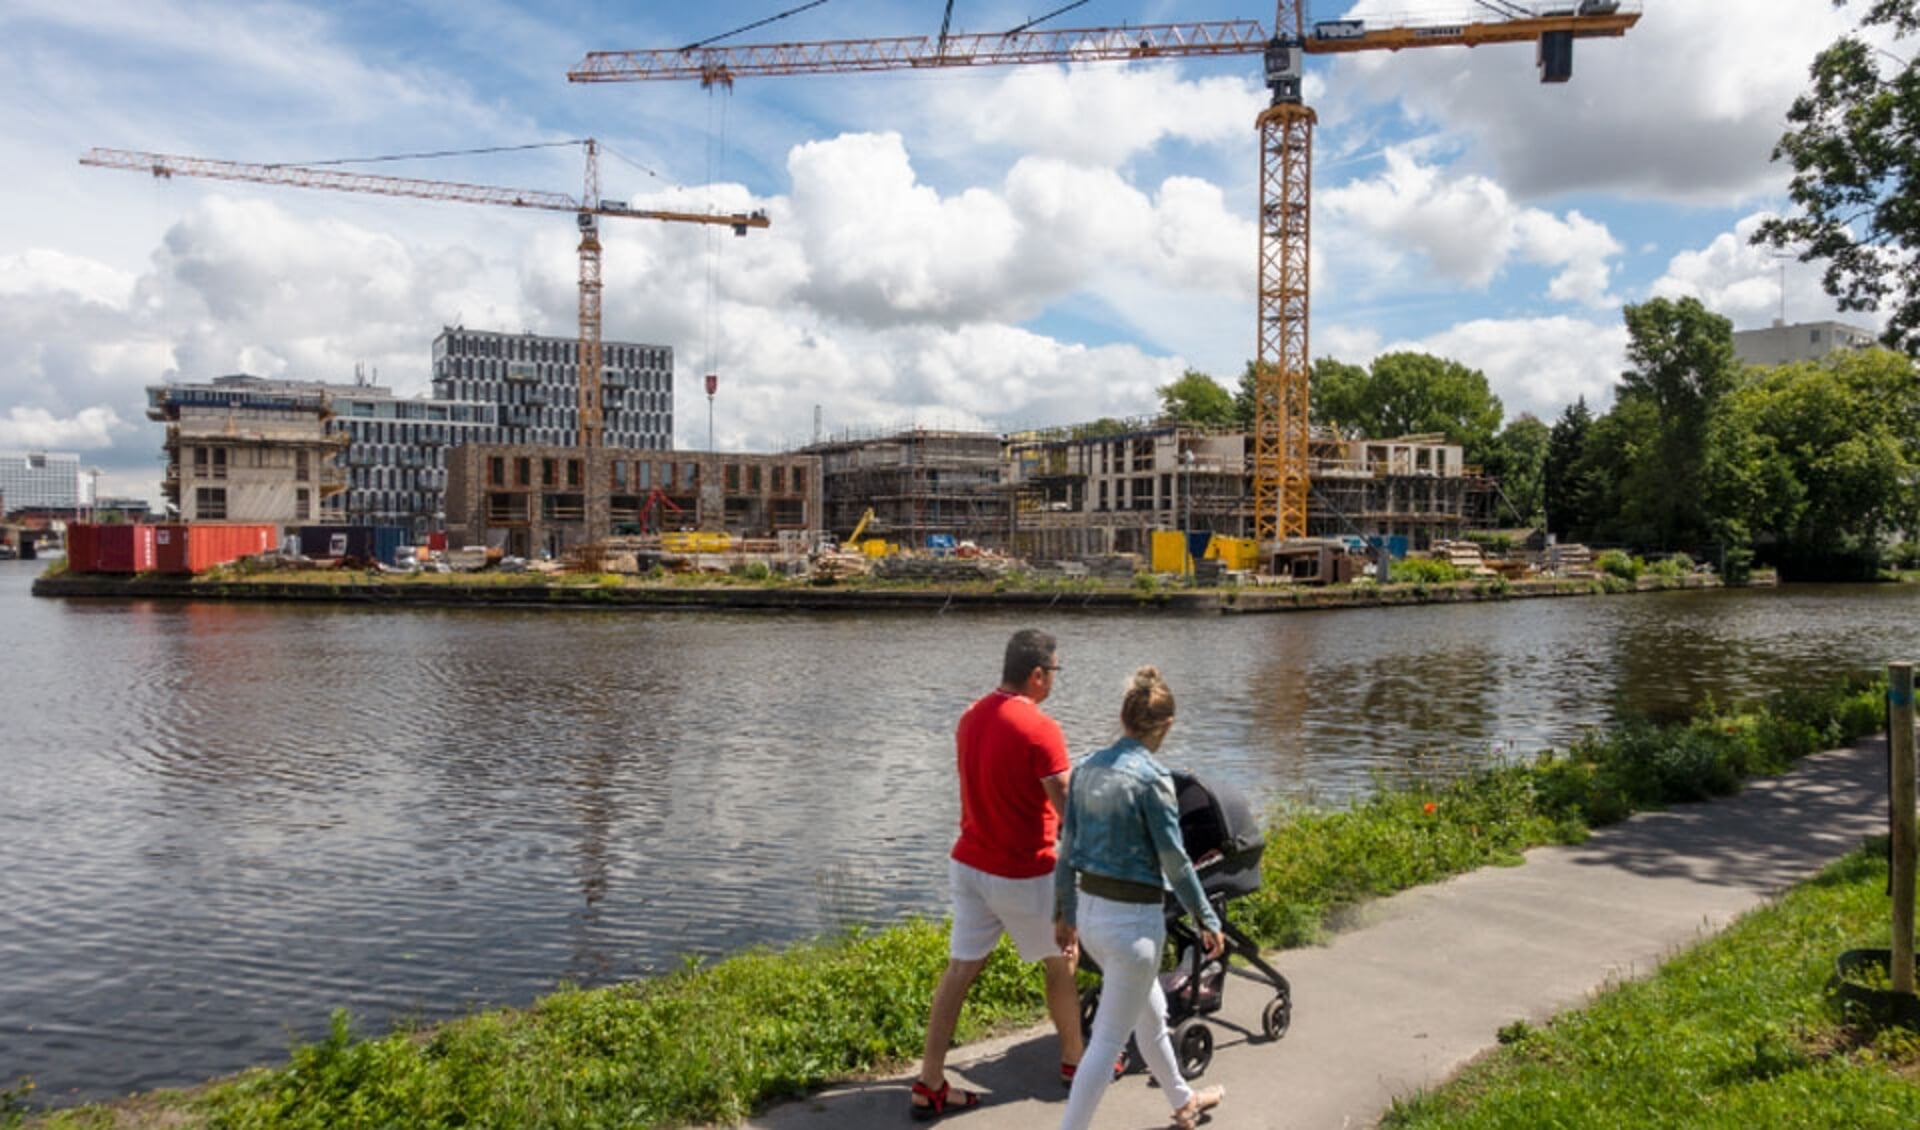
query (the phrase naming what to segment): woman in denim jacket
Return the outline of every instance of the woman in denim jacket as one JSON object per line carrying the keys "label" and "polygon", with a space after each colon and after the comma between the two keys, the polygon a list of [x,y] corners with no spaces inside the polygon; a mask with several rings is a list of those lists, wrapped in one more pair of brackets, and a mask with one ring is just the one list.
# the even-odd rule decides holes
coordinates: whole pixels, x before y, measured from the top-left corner
{"label": "woman in denim jacket", "polygon": [[[1135,671],[1122,702],[1121,719],[1125,738],[1085,759],[1073,770],[1055,870],[1056,942],[1067,952],[1076,942],[1099,963],[1105,981],[1083,1063],[1113,1063],[1131,1031],[1152,1075],[1174,1108],[1173,1123],[1181,1130],[1189,1130],[1224,1097],[1222,1087],[1194,1092],[1180,1075],[1165,1020],[1166,1000],[1157,979],[1165,937],[1163,878],[1198,925],[1202,948],[1208,957],[1218,957],[1224,946],[1219,921],[1183,848],[1172,776],[1154,757],[1174,721],[1174,699],[1156,668],[1147,665]],[[1111,1078],[1106,1071],[1080,1071],[1075,1076],[1060,1130],[1086,1130]]]}

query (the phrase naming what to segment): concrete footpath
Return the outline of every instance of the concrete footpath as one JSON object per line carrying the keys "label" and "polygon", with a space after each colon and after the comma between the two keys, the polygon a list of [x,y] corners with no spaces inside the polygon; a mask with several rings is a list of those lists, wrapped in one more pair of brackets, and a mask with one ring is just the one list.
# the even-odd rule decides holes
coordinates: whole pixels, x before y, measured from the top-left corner
{"label": "concrete footpath", "polygon": [[[1435,1087],[1496,1043],[1497,1030],[1518,1018],[1536,1022],[1577,1007],[1613,983],[1645,976],[1662,961],[1887,828],[1884,741],[1807,758],[1788,775],[1753,782],[1737,797],[1645,814],[1598,832],[1584,845],[1534,849],[1520,867],[1494,867],[1368,904],[1325,946],[1279,952],[1271,959],[1293,984],[1292,1030],[1277,1043],[1260,1036],[1260,1011],[1271,995],[1257,980],[1229,977],[1222,1011],[1212,1018],[1217,1050],[1202,1083],[1224,1085],[1228,1094],[1207,1125],[1221,1129],[1324,1130],[1374,1125],[1396,1097]],[[1050,1027],[954,1049],[948,1078],[985,1095],[982,1107],[939,1120],[960,1130],[1029,1130],[1056,1126],[1065,1104]],[[765,1130],[858,1130],[911,1125],[906,1076],[838,1088],[769,1110],[747,1125]],[[1143,1073],[1115,1082],[1095,1119],[1095,1130],[1148,1130],[1169,1125],[1169,1106]]]}

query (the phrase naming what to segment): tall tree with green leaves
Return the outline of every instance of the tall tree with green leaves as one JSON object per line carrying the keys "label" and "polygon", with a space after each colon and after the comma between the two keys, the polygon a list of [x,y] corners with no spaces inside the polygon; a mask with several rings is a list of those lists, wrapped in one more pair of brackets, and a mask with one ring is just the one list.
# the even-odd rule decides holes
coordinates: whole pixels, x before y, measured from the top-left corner
{"label": "tall tree with green leaves", "polygon": [[1209,375],[1190,368],[1179,379],[1159,389],[1163,414],[1178,423],[1206,426],[1231,426],[1237,421],[1233,395]]}
{"label": "tall tree with green leaves", "polygon": [[1524,413],[1507,424],[1493,441],[1483,469],[1498,480],[1506,505],[1499,510],[1499,521],[1529,526],[1542,522],[1545,470],[1551,435],[1548,425],[1529,413]]}
{"label": "tall tree with green leaves", "polygon": [[[1920,54],[1907,50],[1904,58],[1870,44],[1861,35],[1852,33],[1818,54],[1811,68],[1812,87],[1794,102],[1787,116],[1791,127],[1774,149],[1774,160],[1788,159],[1794,170],[1788,193],[1800,212],[1764,222],[1751,237],[1754,243],[1796,253],[1802,262],[1826,261],[1822,287],[1846,310],[1891,310],[1883,340],[1889,347],[1920,358],[1920,209],[1914,205],[1920,198]],[[1860,28],[1889,28],[1897,41],[1920,32],[1920,0],[1874,0],[1862,14]]]}
{"label": "tall tree with green leaves", "polygon": [[1728,518],[1773,544],[1772,554],[1788,579],[1866,579],[1877,571],[1887,534],[1914,527],[1918,507],[1912,485],[1920,474],[1920,380],[1910,359],[1886,350],[1838,353],[1820,362],[1805,362],[1768,369],[1730,396],[1715,442],[1722,454],[1712,486]]}
{"label": "tall tree with green leaves", "polygon": [[1623,309],[1629,335],[1628,359],[1634,367],[1623,375],[1617,408],[1640,403],[1652,408],[1652,437],[1638,437],[1636,461],[1622,469],[1620,514],[1628,514],[1636,543],[1643,548],[1690,551],[1713,539],[1710,516],[1704,504],[1705,479],[1711,452],[1708,442],[1711,422],[1723,399],[1737,384],[1740,372],[1733,350],[1731,321],[1707,310],[1697,298],[1658,299]]}
{"label": "tall tree with green leaves", "polygon": [[1592,524],[1578,473],[1594,417],[1582,396],[1566,408],[1551,427],[1543,467],[1542,500],[1548,530],[1561,538],[1585,537]]}
{"label": "tall tree with green leaves", "polygon": [[1367,369],[1324,358],[1312,365],[1311,414],[1315,423],[1337,426],[1344,434],[1382,438],[1419,433],[1440,433],[1463,446],[1467,462],[1485,464],[1502,422],[1504,408],[1482,373],[1456,362],[1422,353],[1399,352],[1380,355]]}

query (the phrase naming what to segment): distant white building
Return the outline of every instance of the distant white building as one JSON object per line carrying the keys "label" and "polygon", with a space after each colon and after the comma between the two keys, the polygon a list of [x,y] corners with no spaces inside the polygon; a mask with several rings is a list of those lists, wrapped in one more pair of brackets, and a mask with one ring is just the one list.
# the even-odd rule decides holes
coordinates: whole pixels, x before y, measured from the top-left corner
{"label": "distant white building", "polygon": [[29,452],[25,453],[0,453],[0,495],[8,512],[27,510],[76,510],[83,506],[81,469],[79,455],[70,453]]}
{"label": "distant white building", "polygon": [[1746,364],[1769,366],[1819,359],[1839,350],[1866,348],[1877,344],[1877,335],[1871,330],[1834,321],[1787,324],[1777,320],[1766,329],[1733,332],[1733,345],[1737,359]]}

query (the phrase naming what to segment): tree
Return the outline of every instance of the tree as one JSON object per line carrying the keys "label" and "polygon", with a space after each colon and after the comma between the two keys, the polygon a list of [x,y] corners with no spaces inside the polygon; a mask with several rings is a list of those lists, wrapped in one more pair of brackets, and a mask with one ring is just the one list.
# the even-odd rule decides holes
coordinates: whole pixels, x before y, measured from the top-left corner
{"label": "tree", "polygon": [[1722,454],[1713,489],[1729,520],[1772,542],[1782,573],[1792,579],[1865,579],[1877,570],[1887,534],[1914,526],[1916,505],[1911,486],[1920,470],[1920,435],[1912,425],[1920,416],[1920,382],[1909,359],[1885,350],[1839,353],[1823,361],[1780,366],[1765,371],[1731,396],[1715,442]]}
{"label": "tree", "polygon": [[1235,403],[1232,394],[1210,376],[1189,367],[1178,380],[1159,389],[1163,414],[1179,423],[1206,426],[1232,426],[1236,421]]}
{"label": "tree", "polygon": [[1653,414],[1653,435],[1640,438],[1641,461],[1621,469],[1629,474],[1622,484],[1621,509],[1633,511],[1637,543],[1661,549],[1694,549],[1713,537],[1704,499],[1710,425],[1723,399],[1738,382],[1739,368],[1733,352],[1731,322],[1690,297],[1678,300],[1656,299],[1623,309],[1629,335],[1628,356],[1635,368],[1623,374],[1619,406],[1638,403],[1650,406]]}
{"label": "tree", "polygon": [[1562,538],[1572,538],[1574,530],[1585,531],[1591,527],[1591,517],[1586,507],[1577,475],[1593,420],[1593,416],[1582,395],[1573,405],[1569,405],[1551,428],[1543,468],[1542,502],[1549,531]]}
{"label": "tree", "polygon": [[1374,413],[1370,391],[1370,374],[1362,367],[1337,361],[1329,357],[1313,362],[1310,372],[1310,419],[1313,424],[1338,430],[1344,435],[1358,433],[1373,436]]}
{"label": "tree", "polygon": [[1512,513],[1502,511],[1503,519],[1530,526],[1542,521],[1545,466],[1550,442],[1550,428],[1531,414],[1523,414],[1507,425],[1494,440],[1484,470],[1499,481],[1502,494]]}
{"label": "tree", "polygon": [[[1903,61],[1872,46],[1856,34],[1842,38],[1817,56],[1810,70],[1812,88],[1796,100],[1787,115],[1791,127],[1774,149],[1773,160],[1789,159],[1794,170],[1788,193],[1802,213],[1763,222],[1751,242],[1797,253],[1801,262],[1827,261],[1822,287],[1846,310],[1892,309],[1882,342],[1911,356],[1920,356],[1920,211],[1913,204],[1920,196],[1920,55]],[[1897,39],[1920,32],[1920,0],[1875,0],[1861,17],[1861,28],[1889,27]]]}
{"label": "tree", "polygon": [[1380,355],[1367,370],[1325,358],[1312,366],[1311,409],[1313,421],[1374,438],[1439,432],[1463,446],[1467,462],[1485,464],[1502,420],[1503,408],[1482,373],[1455,362],[1421,353],[1401,352]]}

